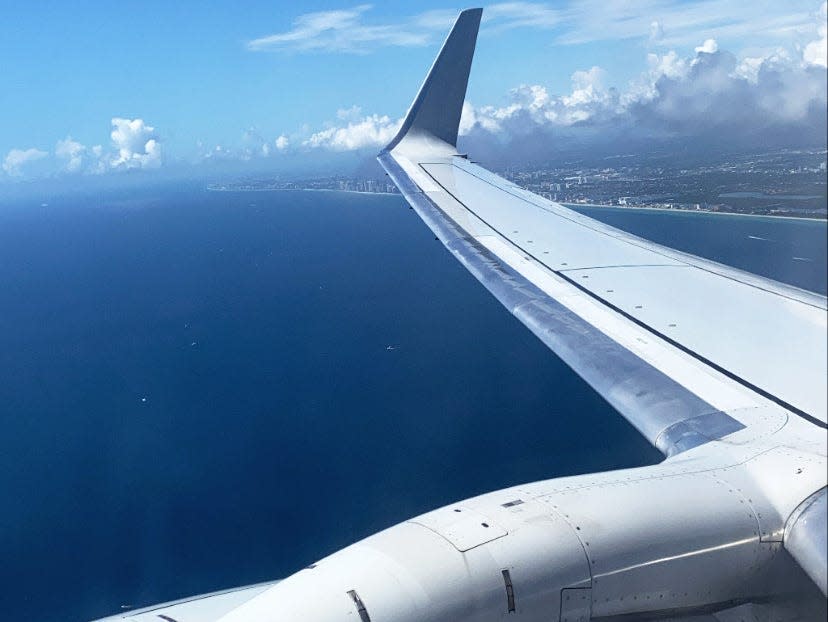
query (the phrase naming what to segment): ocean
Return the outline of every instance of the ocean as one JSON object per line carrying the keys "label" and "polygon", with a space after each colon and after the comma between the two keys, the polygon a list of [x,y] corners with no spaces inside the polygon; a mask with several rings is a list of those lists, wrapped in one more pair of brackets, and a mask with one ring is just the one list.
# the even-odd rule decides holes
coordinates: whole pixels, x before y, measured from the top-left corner
{"label": "ocean", "polygon": [[[400,196],[295,191],[211,192],[187,184],[172,188],[0,203],[0,604],[1,618],[56,622],[88,620],[131,607],[282,577],[349,543],[419,513],[470,496],[526,481],[655,463],[661,456],[522,326],[443,249]],[[695,213],[580,207],[583,213],[662,243],[825,294],[826,290],[826,224],[822,222]]]}

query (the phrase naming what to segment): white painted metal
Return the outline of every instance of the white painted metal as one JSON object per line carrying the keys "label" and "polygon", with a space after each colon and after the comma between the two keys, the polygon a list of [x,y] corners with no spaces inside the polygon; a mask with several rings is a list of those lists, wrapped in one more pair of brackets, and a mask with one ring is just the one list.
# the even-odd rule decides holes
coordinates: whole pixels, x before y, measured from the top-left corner
{"label": "white painted metal", "polygon": [[[824,420],[826,411],[826,394],[818,391],[828,373],[826,345],[826,314],[824,310],[690,266],[638,266],[569,271],[567,275],[589,291],[643,323],[703,357],[806,412]],[[796,358],[796,366],[786,363]]]}
{"label": "white painted metal", "polygon": [[403,194],[454,255],[519,318],[669,457],[657,466],[543,481],[490,493],[419,516],[356,543],[271,586],[238,593],[239,603],[221,595],[119,616],[112,619],[241,622],[309,621],[412,622],[478,622],[517,619],[540,622],[637,619],[825,620],[824,552],[825,538],[814,530],[824,526],[826,481],[826,320],[824,298],[659,246],[601,224],[534,195],[459,157],[453,144],[480,16],[478,10],[462,13],[397,136],[379,158]]}
{"label": "white painted metal", "polygon": [[[372,622],[480,621],[509,619],[513,615],[530,622],[580,618],[587,603],[592,617],[628,615],[695,613],[783,595],[804,588],[793,580],[769,583],[773,570],[784,563],[778,538],[763,539],[762,533],[779,534],[791,500],[819,482],[818,465],[805,474],[796,490],[780,490],[769,498],[754,475],[770,466],[781,471],[802,468],[794,455],[760,445],[735,449],[728,462],[717,443],[710,443],[653,467],[545,481],[495,492],[442,508],[365,539],[264,590],[219,618],[221,622],[305,620],[323,622],[361,618],[349,593],[355,592]],[[515,596],[515,613],[510,615],[502,571],[509,569]],[[493,537],[480,537],[481,529],[495,529]],[[788,565],[788,577],[801,577]],[[562,595],[577,599],[562,602]]]}
{"label": "white painted metal", "polygon": [[140,609],[134,610],[125,605],[125,610],[120,614],[103,619],[98,622],[112,622],[118,620],[127,620],[133,622],[159,622],[163,620],[181,622],[213,622],[225,614],[265,591],[275,583],[270,582],[261,584],[226,590],[202,595]]}
{"label": "white painted metal", "polygon": [[[400,163],[407,172],[418,168],[426,172],[437,186],[425,194],[456,222],[491,248],[494,239],[512,247],[512,258],[500,250],[498,256],[518,270],[520,260],[535,264],[542,270],[557,272],[650,328],[765,391],[825,422],[828,396],[822,388],[828,371],[825,306],[815,304],[813,298],[792,297],[769,281],[764,287],[742,282],[687,263],[649,241],[632,239],[609,227],[596,228],[570,210],[539,197],[514,191],[507,182],[459,158],[430,158],[427,154],[408,156]],[[527,279],[544,290],[545,283],[539,276]],[[786,364],[795,357],[796,365]]]}
{"label": "white painted metal", "polygon": [[803,501],[789,519],[785,528],[784,539],[785,547],[798,561],[810,578],[824,593],[828,592],[828,546],[826,542],[828,535],[828,525],[826,525],[826,506],[828,495],[825,488]]}

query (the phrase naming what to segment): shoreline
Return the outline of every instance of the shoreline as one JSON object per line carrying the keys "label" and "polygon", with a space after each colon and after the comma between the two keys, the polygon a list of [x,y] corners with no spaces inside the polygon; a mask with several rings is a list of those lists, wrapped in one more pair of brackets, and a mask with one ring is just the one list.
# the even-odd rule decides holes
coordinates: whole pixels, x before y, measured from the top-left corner
{"label": "shoreline", "polygon": [[[811,221],[828,223],[828,218],[820,216],[799,216],[743,213],[737,212],[698,210],[641,206],[626,206],[583,203],[557,202],[552,201],[568,208],[584,207],[623,210],[642,210],[662,212],[690,214],[706,214],[720,216],[729,216],[776,219],[803,221]],[[334,193],[338,192],[351,194],[389,196],[403,196],[398,192],[376,192],[352,190],[344,190],[333,188],[243,188],[239,189],[229,188],[213,188],[207,187],[206,190],[210,192],[329,192]]]}
{"label": "shoreline", "polygon": [[240,189],[234,188],[214,188],[206,187],[207,192],[336,192],[366,195],[397,196],[403,196],[398,192],[376,192],[352,190],[345,190],[330,188],[244,188]]}
{"label": "shoreline", "polygon": [[642,210],[675,213],[700,214],[705,214],[721,216],[731,216],[761,218],[767,218],[800,221],[811,221],[828,223],[828,218],[817,216],[788,216],[765,214],[755,214],[735,212],[700,210],[676,209],[641,206],[626,206],[606,205],[586,203],[565,203],[561,202],[560,204],[568,208],[586,207],[623,210]]}

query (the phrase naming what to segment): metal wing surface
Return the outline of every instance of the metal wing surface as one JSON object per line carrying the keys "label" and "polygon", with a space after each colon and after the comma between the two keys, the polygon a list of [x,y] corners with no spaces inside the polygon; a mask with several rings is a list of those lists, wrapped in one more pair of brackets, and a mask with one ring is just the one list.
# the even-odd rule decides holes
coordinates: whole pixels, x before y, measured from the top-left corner
{"label": "metal wing surface", "polygon": [[655,244],[589,218],[521,188],[470,161],[456,150],[457,131],[480,19],[480,10],[463,11],[419,92],[400,131],[377,158],[408,201],[453,255],[537,336],[667,456],[761,423],[764,430],[784,423],[788,416],[799,416],[826,428],[826,301],[824,297]]}

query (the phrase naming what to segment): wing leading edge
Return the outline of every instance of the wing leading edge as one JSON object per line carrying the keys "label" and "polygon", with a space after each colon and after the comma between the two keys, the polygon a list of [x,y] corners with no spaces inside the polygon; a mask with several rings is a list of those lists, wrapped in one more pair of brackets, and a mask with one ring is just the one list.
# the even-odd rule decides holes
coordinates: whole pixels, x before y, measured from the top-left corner
{"label": "wing leading edge", "polygon": [[457,130],[480,20],[480,9],[462,12],[410,109],[398,135],[377,158],[414,209],[455,257],[536,335],[667,456],[745,430],[740,437],[781,427],[789,416],[800,416],[823,429],[826,425],[826,298],[658,245],[593,220],[533,194],[471,162],[456,151]]}

